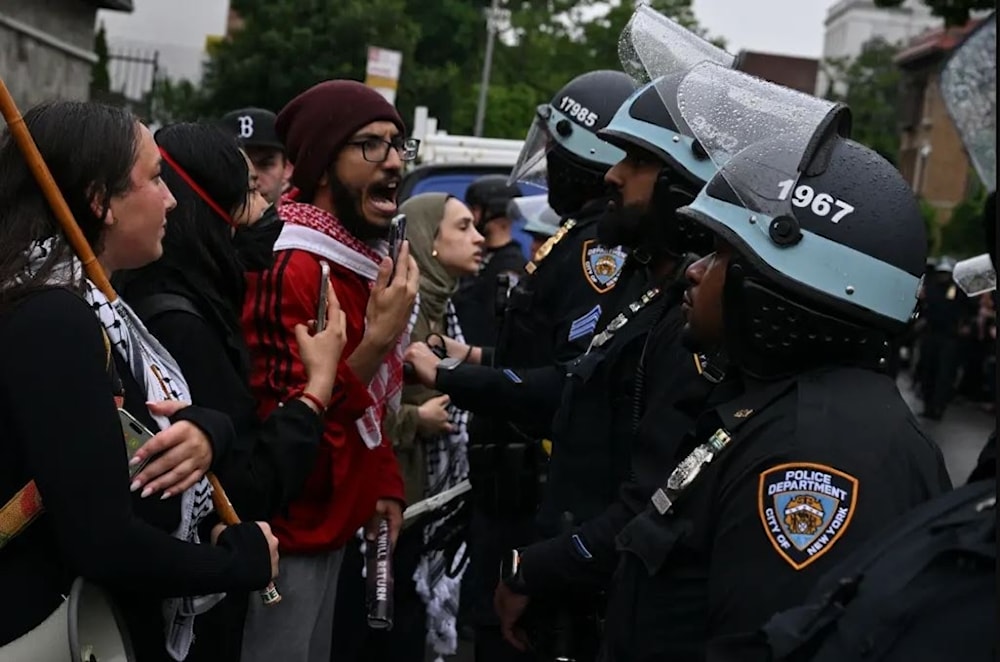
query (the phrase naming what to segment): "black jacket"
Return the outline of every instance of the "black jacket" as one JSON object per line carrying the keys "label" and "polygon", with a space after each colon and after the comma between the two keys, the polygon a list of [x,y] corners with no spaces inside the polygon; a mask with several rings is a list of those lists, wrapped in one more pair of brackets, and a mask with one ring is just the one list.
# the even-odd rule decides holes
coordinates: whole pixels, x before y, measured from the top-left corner
{"label": "black jacket", "polygon": [[638,662],[668,659],[704,659],[707,644],[720,637],[760,627],[770,614],[799,602],[823,573],[898,516],[951,487],[939,450],[924,434],[890,378],[870,371],[850,368],[824,368],[791,378],[777,397],[768,403],[762,396],[773,396],[774,384],[732,383],[721,385],[710,406],[697,419],[694,432],[679,448],[678,461],[720,429],[733,430],[732,440],[720,456],[706,466],[665,516],[650,507],[626,525],[617,538],[620,559],[607,612],[606,660]]}

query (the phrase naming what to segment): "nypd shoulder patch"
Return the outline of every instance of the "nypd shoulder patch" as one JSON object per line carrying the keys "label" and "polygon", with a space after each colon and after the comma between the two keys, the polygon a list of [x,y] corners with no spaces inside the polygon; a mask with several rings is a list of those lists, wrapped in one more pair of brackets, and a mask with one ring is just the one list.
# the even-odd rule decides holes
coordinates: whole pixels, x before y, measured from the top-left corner
{"label": "nypd shoulder patch", "polygon": [[793,463],[776,466],[761,473],[759,481],[759,514],[766,534],[777,553],[796,570],[803,569],[827,552],[847,530],[854,513],[858,491],[858,482],[855,477],[823,464]]}
{"label": "nypd shoulder patch", "polygon": [[626,252],[620,247],[607,248],[599,244],[594,240],[588,240],[583,243],[582,250],[582,265],[584,274],[592,288],[600,294],[604,294],[614,288],[619,278],[627,256]]}

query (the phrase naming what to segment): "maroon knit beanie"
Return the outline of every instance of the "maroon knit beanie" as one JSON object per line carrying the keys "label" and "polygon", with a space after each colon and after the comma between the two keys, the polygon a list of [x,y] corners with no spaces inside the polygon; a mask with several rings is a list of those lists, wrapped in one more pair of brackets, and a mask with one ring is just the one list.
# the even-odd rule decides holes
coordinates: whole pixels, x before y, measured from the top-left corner
{"label": "maroon knit beanie", "polygon": [[389,121],[394,123],[402,133],[405,127],[396,109],[374,89],[354,80],[330,80],[318,84],[301,93],[286,105],[277,116],[275,127],[279,139],[284,143],[287,155],[293,166],[292,182],[307,198],[312,196],[321,177],[335,159],[347,140],[358,130],[374,121]]}

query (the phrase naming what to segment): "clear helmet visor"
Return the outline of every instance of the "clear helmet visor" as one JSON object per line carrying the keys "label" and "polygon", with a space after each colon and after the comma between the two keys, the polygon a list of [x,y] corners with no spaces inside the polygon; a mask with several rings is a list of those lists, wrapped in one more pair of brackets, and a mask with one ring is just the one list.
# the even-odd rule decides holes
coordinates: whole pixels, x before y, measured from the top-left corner
{"label": "clear helmet visor", "polygon": [[623,69],[634,81],[638,88],[654,80],[658,92],[680,133],[690,136],[677,105],[677,89],[681,80],[692,68],[703,62],[712,62],[727,68],[732,68],[735,59],[732,55],[643,4],[636,9],[619,38],[619,58]]}
{"label": "clear helmet visor", "polygon": [[974,168],[985,186],[990,190],[996,190],[996,15],[994,11],[954,52],[942,71],[940,77],[940,90],[946,106],[962,140]]}
{"label": "clear helmet visor", "polygon": [[952,274],[953,281],[967,296],[975,296],[996,290],[996,272],[989,254],[982,254],[977,256],[960,261],[955,264]]}
{"label": "clear helmet visor", "polygon": [[[833,200],[801,200],[796,184],[821,135],[838,119],[843,106],[789,89],[710,62],[703,62],[692,69],[683,79],[677,89],[677,104],[686,124],[747,209],[774,217],[791,213],[793,201],[797,206],[833,204]],[[741,157],[735,165],[729,160],[738,153]]]}
{"label": "clear helmet visor", "polygon": [[519,155],[508,180],[508,184],[528,184],[542,188],[547,190],[547,170],[546,155],[555,143],[549,128],[552,111],[548,104],[538,106],[535,118],[530,128]]}

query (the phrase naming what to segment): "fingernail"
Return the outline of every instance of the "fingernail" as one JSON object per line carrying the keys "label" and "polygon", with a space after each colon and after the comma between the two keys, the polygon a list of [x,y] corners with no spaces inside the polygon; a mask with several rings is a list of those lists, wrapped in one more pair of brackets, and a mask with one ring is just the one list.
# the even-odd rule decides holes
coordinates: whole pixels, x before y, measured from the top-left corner
{"label": "fingernail", "polygon": [[160,500],[165,500],[171,497],[172,496],[170,492],[166,491],[161,495]]}
{"label": "fingernail", "polygon": [[130,490],[131,492],[135,492],[137,490],[141,487],[141,482],[137,479],[132,482],[130,486]]}
{"label": "fingernail", "polygon": [[143,498],[147,498],[154,491],[149,487],[148,486],[142,491],[141,496]]}
{"label": "fingernail", "polygon": [[141,458],[137,456],[135,456],[129,460],[129,465],[132,466],[139,464],[141,460]]}

